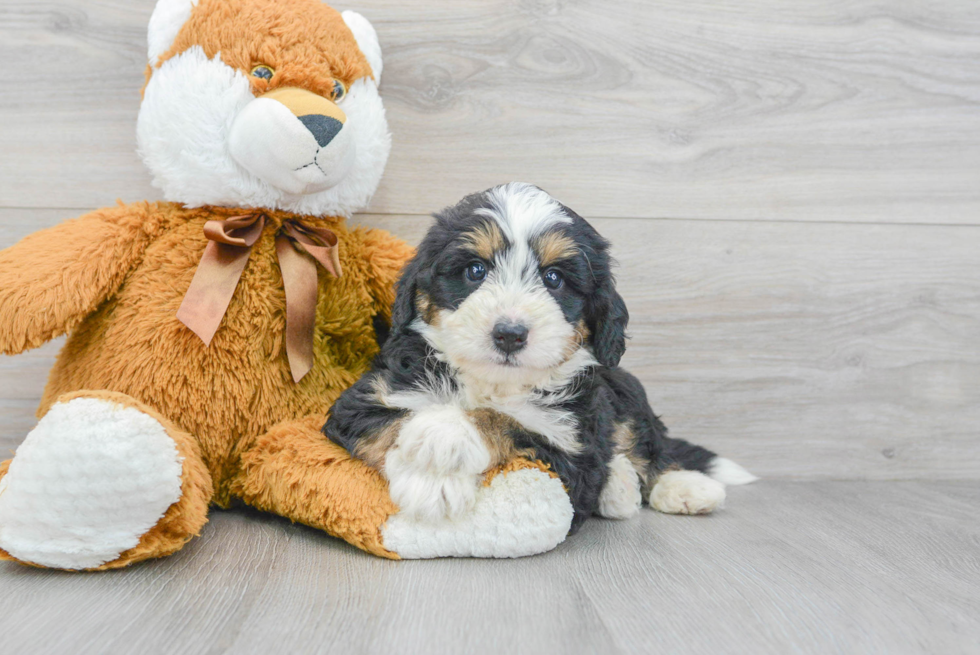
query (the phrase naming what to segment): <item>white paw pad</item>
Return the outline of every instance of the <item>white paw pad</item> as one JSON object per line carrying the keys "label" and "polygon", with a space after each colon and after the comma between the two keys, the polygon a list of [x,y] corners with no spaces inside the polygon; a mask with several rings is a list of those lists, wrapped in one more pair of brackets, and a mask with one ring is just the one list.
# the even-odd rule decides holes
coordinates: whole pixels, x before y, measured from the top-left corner
{"label": "white paw pad", "polygon": [[552,549],[564,540],[570,528],[574,511],[569,498],[560,480],[536,469],[527,469],[495,476],[489,486],[478,486],[473,509],[455,521],[447,520],[435,523],[420,521],[414,517],[400,512],[390,517],[381,530],[385,547],[406,559],[445,557],[479,557],[510,558],[538,554]]}
{"label": "white paw pad", "polygon": [[658,477],[649,497],[649,503],[655,509],[661,512],[673,514],[704,514],[709,513],[723,504],[726,496],[724,485],[698,471],[682,470],[666,471]]}
{"label": "white paw pad", "polygon": [[599,514],[605,518],[616,519],[625,519],[634,516],[639,510],[642,503],[642,497],[640,489],[640,479],[632,463],[624,454],[618,454],[613,457],[608,466],[609,475],[599,497]]}
{"label": "white paw pad", "polygon": [[158,421],[136,409],[96,398],[78,398],[54,405],[20,445],[6,475],[0,482],[0,546],[19,560],[50,567],[68,569],[94,568],[112,560],[137,544],[181,495],[182,461],[175,444]]}

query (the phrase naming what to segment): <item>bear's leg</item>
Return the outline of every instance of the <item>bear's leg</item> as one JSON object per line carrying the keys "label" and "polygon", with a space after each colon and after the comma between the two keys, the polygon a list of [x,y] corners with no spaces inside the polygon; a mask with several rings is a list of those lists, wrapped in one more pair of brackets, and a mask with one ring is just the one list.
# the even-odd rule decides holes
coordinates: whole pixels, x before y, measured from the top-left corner
{"label": "bear's leg", "polygon": [[213,486],[195,440],[145,405],[122,393],[86,390],[61,396],[18,448],[14,459],[0,465],[0,558],[43,567],[77,570],[118,568],[134,562],[175,552],[204,526]]}
{"label": "bear's leg", "polygon": [[281,423],[249,445],[241,455],[241,467],[231,492],[251,505],[321,529],[375,555],[392,558],[471,557],[516,557],[548,551],[564,540],[571,524],[573,509],[561,481],[535,464],[520,459],[488,474],[486,484],[478,490],[475,507],[459,520],[431,523],[400,515],[389,496],[386,482],[378,472],[355,459],[319,432],[325,417],[314,417]]}
{"label": "bear's leg", "polygon": [[375,555],[391,558],[398,556],[384,547],[380,529],[390,515],[398,511],[388,495],[387,484],[378,473],[352,457],[342,448],[327,439],[320,431],[325,419],[321,416],[280,423],[251,443],[241,455],[240,469],[232,484],[231,493],[250,505],[325,531]]}

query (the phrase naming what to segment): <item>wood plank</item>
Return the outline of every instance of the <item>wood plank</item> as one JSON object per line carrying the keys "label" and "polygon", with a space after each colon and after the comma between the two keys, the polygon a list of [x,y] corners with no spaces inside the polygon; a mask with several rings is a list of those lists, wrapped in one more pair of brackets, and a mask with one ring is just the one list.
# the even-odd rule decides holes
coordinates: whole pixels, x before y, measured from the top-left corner
{"label": "wood plank", "polygon": [[[876,0],[779,2],[754,0],[733,6],[702,0],[588,0],[574,3],[491,0],[448,5],[399,0],[361,0],[356,7],[376,23],[387,56],[383,89],[395,142],[391,163],[371,210],[386,213],[426,213],[475,190],[514,178],[538,183],[586,214],[603,216],[779,220],[977,223],[980,213],[980,5],[969,0],[913,1],[883,5]],[[0,81],[5,89],[0,105],[0,206],[91,206],[158,197],[135,154],[134,132],[144,65],[144,32],[153,1],[7,0],[0,9]]]}
{"label": "wood plank", "polygon": [[9,652],[54,653],[342,653],[421,652],[608,653],[829,652],[972,652],[980,636],[976,599],[980,582],[975,550],[980,531],[974,515],[980,492],[975,483],[935,482],[766,482],[733,491],[727,508],[711,517],[670,517],[647,510],[625,522],[594,520],[551,553],[521,560],[448,560],[392,562],[374,558],[313,530],[252,511],[215,512],[203,535],[172,557],[108,574],[76,575],[0,564],[0,629]]}
{"label": "wood plank", "polygon": [[[980,452],[977,448],[980,414],[980,292],[980,227],[959,227],[604,219],[592,222],[612,243],[620,261],[619,286],[630,308],[632,338],[623,364],[644,381],[653,403],[675,435],[702,444],[735,459],[766,479],[977,479],[980,475]],[[0,358],[0,451],[15,447],[34,421],[33,412],[58,344],[22,356]],[[62,211],[0,210],[0,248],[14,240],[5,235],[23,232],[62,220]],[[388,229],[415,244],[420,240],[432,219],[418,216],[361,215],[354,222]]]}

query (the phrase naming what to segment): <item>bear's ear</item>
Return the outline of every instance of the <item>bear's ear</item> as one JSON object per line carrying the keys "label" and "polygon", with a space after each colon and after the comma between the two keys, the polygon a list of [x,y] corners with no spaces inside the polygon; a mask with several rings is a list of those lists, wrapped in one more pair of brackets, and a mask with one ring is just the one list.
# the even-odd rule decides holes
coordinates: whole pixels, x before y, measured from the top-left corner
{"label": "bear's ear", "polygon": [[151,66],[156,67],[159,61],[159,57],[169,50],[183,25],[189,18],[193,8],[197,5],[199,0],[158,0],[148,24],[148,60]]}
{"label": "bear's ear", "polygon": [[371,68],[376,83],[380,83],[382,71],[382,56],[380,46],[375,29],[365,17],[354,11],[348,10],[341,13],[343,19],[353,34],[360,50],[365,56]]}

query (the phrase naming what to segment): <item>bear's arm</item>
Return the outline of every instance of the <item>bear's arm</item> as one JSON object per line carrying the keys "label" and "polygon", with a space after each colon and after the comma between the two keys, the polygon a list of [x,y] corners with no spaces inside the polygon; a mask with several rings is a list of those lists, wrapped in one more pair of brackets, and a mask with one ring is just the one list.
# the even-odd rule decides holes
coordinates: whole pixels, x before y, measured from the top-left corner
{"label": "bear's arm", "polygon": [[358,228],[355,232],[368,263],[366,281],[369,292],[375,303],[375,311],[389,326],[391,321],[391,309],[395,296],[395,285],[405,264],[414,254],[414,249],[403,241],[384,230]]}
{"label": "bear's arm", "polygon": [[0,353],[14,354],[33,348],[72,329],[119,288],[132,266],[138,261],[150,239],[147,229],[152,206],[145,203],[104,208],[29,235],[16,244],[0,252]]}

